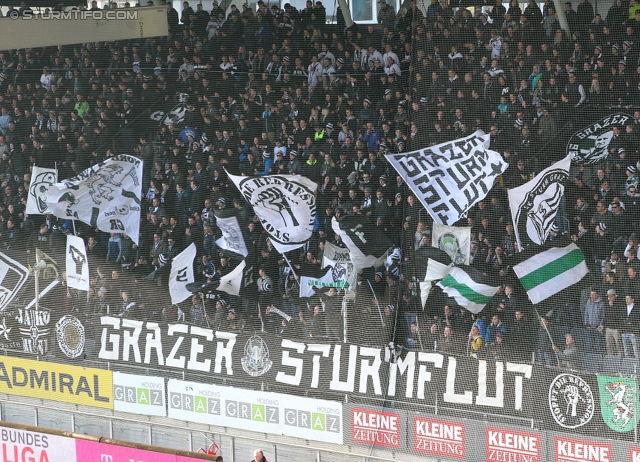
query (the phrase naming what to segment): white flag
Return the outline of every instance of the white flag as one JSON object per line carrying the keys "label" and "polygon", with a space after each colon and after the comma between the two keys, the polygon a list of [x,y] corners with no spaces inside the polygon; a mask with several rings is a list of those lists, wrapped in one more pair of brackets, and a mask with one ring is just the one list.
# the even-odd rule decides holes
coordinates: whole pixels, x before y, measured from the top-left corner
{"label": "white flag", "polygon": [[31,177],[31,181],[29,185],[29,192],[25,212],[29,215],[45,214],[50,213],[47,203],[47,199],[50,186],[57,182],[57,171],[54,169],[50,169],[33,166]]}
{"label": "white flag", "polygon": [[193,243],[175,257],[171,263],[171,269],[169,281],[169,289],[172,304],[178,304],[185,300],[193,294],[187,288],[187,284],[194,282],[193,260],[195,260],[197,253],[196,245]]}
{"label": "white flag", "polygon": [[542,245],[546,240],[553,224],[565,189],[564,182],[568,179],[571,162],[571,155],[547,168],[530,181],[516,188],[508,190],[509,204],[514,226],[514,231],[519,248],[522,249],[531,244]]}
{"label": "white flag", "polygon": [[50,186],[47,201],[50,212],[59,218],[80,220],[102,231],[128,234],[134,243],[138,244],[139,238],[143,162],[136,157],[127,155],[117,155],[93,166],[74,177]]}
{"label": "white flag", "polygon": [[88,259],[86,255],[85,245],[83,239],[79,237],[71,235],[67,235],[66,258],[66,276],[67,284],[70,288],[74,288],[85,291],[88,291],[90,287]]}
{"label": "white flag", "polygon": [[329,269],[324,275],[319,278],[314,278],[306,276],[300,276],[300,297],[305,298],[313,296],[315,293],[317,288],[328,287],[332,287],[338,289],[346,288],[347,283],[343,281],[335,281],[332,269]]}
{"label": "white flag", "polygon": [[452,225],[467,214],[471,207],[484,198],[491,189],[497,177],[507,169],[508,165],[497,152],[489,150],[489,135],[484,135],[479,131],[470,136],[410,153],[391,154],[385,156],[437,223],[447,225]]}
{"label": "white flag", "polygon": [[273,175],[262,177],[249,177],[235,176],[228,174],[229,178],[233,181],[247,202],[251,204],[263,227],[269,235],[272,243],[278,252],[282,253],[299,248],[306,243],[312,234],[316,217],[315,192],[317,188],[317,184],[309,179],[298,175]]}
{"label": "white flag", "polygon": [[357,272],[353,263],[351,260],[349,249],[338,247],[326,241],[324,249],[322,268],[332,267],[334,275],[337,275],[339,279],[348,282],[350,288],[355,288],[357,281]]}
{"label": "white flag", "polygon": [[420,281],[421,299],[423,308],[425,307],[428,297],[433,285],[431,282],[444,279],[449,274],[452,265],[446,265],[432,259],[428,259],[428,263],[427,270],[424,281]]}
{"label": "white flag", "polygon": [[471,227],[453,227],[434,223],[432,231],[432,246],[440,249],[444,251],[450,256],[453,263],[457,265],[460,264],[470,264],[471,231]]}
{"label": "white flag", "polygon": [[246,246],[241,228],[236,217],[232,216],[227,218],[216,218],[217,227],[222,231],[222,237],[215,242],[222,249],[230,251],[241,255],[245,258],[248,254],[248,250]]}
{"label": "white flag", "polygon": [[235,269],[225,276],[220,278],[220,285],[216,290],[225,292],[232,295],[238,296],[239,295],[243,280],[243,272],[246,265],[244,259]]}

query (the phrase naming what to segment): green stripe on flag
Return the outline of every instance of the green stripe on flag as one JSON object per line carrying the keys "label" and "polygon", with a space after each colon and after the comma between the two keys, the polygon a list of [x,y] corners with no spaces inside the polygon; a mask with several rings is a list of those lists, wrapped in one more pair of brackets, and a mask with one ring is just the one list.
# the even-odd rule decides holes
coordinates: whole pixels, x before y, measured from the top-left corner
{"label": "green stripe on flag", "polygon": [[474,303],[481,305],[485,305],[492,300],[492,296],[486,296],[475,291],[467,285],[460,282],[453,277],[449,274],[439,283],[444,287],[450,287],[458,291],[461,296]]}
{"label": "green stripe on flag", "polygon": [[535,270],[519,279],[527,292],[528,291],[544,283],[577,266],[584,261],[584,255],[580,249],[574,249],[565,255]]}

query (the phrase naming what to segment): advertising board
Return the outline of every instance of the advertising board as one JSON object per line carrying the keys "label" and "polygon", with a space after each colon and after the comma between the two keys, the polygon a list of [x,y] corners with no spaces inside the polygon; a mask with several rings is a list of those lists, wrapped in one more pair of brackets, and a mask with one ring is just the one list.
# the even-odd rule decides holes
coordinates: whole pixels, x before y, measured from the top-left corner
{"label": "advertising board", "polygon": [[38,398],[109,409],[113,409],[113,394],[112,375],[111,371],[90,368],[9,357],[0,356],[0,393],[29,397]]}
{"label": "advertising board", "polygon": [[136,375],[114,372],[113,375],[113,388],[114,410],[144,415],[166,416],[165,389],[165,378]]}
{"label": "advertising board", "polygon": [[176,380],[169,380],[168,389],[168,417],[181,420],[261,432],[280,434],[312,440],[339,444],[343,442],[342,429],[342,403],[273,393]]}

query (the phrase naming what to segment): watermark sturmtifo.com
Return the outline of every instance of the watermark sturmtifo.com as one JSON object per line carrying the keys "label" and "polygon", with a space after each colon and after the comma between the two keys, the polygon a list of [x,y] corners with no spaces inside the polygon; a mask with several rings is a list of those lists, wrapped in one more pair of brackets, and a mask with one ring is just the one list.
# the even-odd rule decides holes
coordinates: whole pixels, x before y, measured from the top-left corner
{"label": "watermark sturmtifo.com", "polygon": [[98,10],[94,11],[84,10],[60,11],[50,11],[37,14],[25,10],[21,16],[18,11],[12,11],[8,14],[11,19],[33,20],[119,20],[138,20],[138,11],[126,9],[128,10]]}

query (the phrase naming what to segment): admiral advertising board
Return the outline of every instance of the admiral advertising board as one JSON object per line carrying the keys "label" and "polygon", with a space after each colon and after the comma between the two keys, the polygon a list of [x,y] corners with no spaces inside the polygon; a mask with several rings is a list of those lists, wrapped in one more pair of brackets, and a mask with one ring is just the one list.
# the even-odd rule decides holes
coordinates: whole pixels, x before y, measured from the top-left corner
{"label": "admiral advertising board", "polygon": [[112,372],[107,370],[84,368],[76,366],[0,356],[0,393],[65,402],[75,404],[109,409],[113,409],[113,393]]}
{"label": "admiral advertising board", "polygon": [[312,440],[339,444],[343,442],[342,430],[342,403],[275,393],[249,390],[177,380],[169,380],[168,389],[168,417],[181,420],[267,433],[279,434]]}

